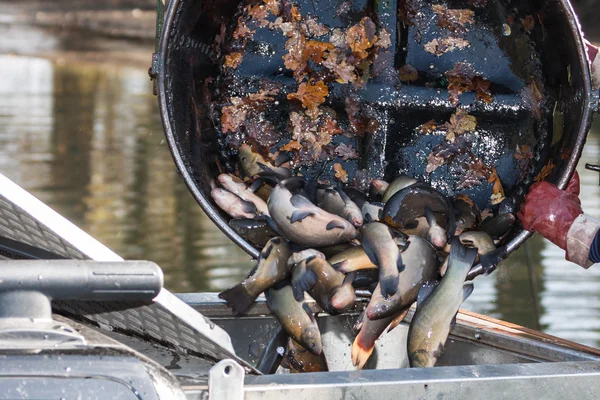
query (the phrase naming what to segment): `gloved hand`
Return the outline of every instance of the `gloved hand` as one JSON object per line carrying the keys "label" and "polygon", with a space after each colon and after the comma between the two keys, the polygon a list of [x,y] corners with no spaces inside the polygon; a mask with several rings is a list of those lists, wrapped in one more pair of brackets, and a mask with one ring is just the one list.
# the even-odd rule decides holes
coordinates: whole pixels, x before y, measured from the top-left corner
{"label": "gloved hand", "polygon": [[539,182],[532,185],[517,215],[526,230],[537,232],[561,248],[567,250],[567,235],[570,228],[576,218],[583,213],[578,195],[580,191],[580,185],[578,173],[576,171],[565,190],[560,190],[554,185],[548,182]]}

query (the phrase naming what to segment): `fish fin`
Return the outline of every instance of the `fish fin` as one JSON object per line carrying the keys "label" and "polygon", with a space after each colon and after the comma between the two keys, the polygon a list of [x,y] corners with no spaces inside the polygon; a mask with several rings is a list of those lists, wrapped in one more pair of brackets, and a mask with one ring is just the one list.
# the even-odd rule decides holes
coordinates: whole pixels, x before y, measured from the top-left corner
{"label": "fish fin", "polygon": [[352,346],[351,355],[353,365],[358,369],[362,369],[370,357],[374,349],[374,343],[368,346],[364,346],[360,342],[361,337],[360,333],[355,339]]}
{"label": "fish fin", "polygon": [[255,204],[251,202],[243,200],[240,199],[241,203],[241,209],[246,213],[255,213],[257,212],[257,208]]}
{"label": "fish fin", "polygon": [[380,289],[382,294],[386,299],[393,295],[397,292],[398,288],[399,279],[399,275],[396,270],[396,273],[386,274],[380,274]]}
{"label": "fish fin", "polygon": [[292,280],[292,286],[294,297],[298,302],[303,301],[304,297],[304,293],[312,288],[318,282],[318,278],[316,274],[312,270],[307,268],[306,264],[308,260],[304,260],[297,265],[294,269]]}
{"label": "fish fin", "polygon": [[[257,164],[262,171],[258,175],[262,177],[270,176],[271,177],[283,178],[287,178],[291,176],[291,171],[287,169],[282,167],[277,171],[263,163],[257,162]],[[281,172],[284,171],[286,172]]]}
{"label": "fish fin", "polygon": [[337,228],[344,229],[347,227],[340,221],[332,220],[327,224],[326,229],[328,231]]}
{"label": "fish fin", "polygon": [[434,356],[436,360],[438,360],[443,356],[444,352],[444,344],[442,343],[440,343],[438,347],[433,353],[433,358]]}
{"label": "fish fin", "polygon": [[451,329],[456,325],[457,321],[457,317],[458,311],[454,316],[451,321],[450,326]]}
{"label": "fish fin", "polygon": [[292,205],[296,208],[304,208],[310,206],[314,206],[314,205],[309,199],[309,198],[302,194],[295,194],[291,197],[290,201]]}
{"label": "fish fin", "polygon": [[[477,256],[477,250],[473,248],[468,248],[463,245],[462,244],[457,236],[454,236],[452,239],[450,252],[449,254],[448,269],[453,268],[459,268],[464,267],[467,265],[472,266]],[[454,264],[457,267],[453,267]]]}
{"label": "fish fin", "polygon": [[281,231],[275,222],[270,216],[266,215],[264,217],[266,221],[268,226],[277,234],[281,236],[283,236],[282,232]]}
{"label": "fish fin", "polygon": [[368,212],[364,214],[364,223],[367,224],[375,221],[375,220]]}
{"label": "fish fin", "polygon": [[274,246],[272,241],[269,241],[265,247],[262,250],[259,256],[259,260],[262,259],[267,259],[270,255],[271,251],[273,250]]}
{"label": "fish fin", "polygon": [[466,282],[463,286],[463,302],[471,295],[474,289],[474,286],[472,282]]}
{"label": "fish fin", "polygon": [[435,225],[437,225],[437,221],[436,217],[434,213],[429,206],[426,205],[424,208],[424,212],[428,225],[431,227]]}
{"label": "fish fin", "polygon": [[343,273],[344,273],[348,272],[345,270],[346,265],[348,264],[348,260],[344,260],[331,265],[333,268]]}
{"label": "fish fin", "polygon": [[311,311],[309,306],[308,305],[308,304],[303,302],[302,305],[303,310],[304,310],[311,320],[312,322],[316,322],[316,321],[315,317]]}
{"label": "fish fin", "polygon": [[277,168],[278,167],[287,162],[292,160],[293,158],[290,152],[283,151],[279,151],[275,159],[274,164]]}
{"label": "fish fin", "polygon": [[429,281],[424,282],[418,293],[417,298],[417,307],[419,307],[423,302],[435,289],[439,283],[439,281],[435,280],[427,280]]}
{"label": "fish fin", "polygon": [[343,281],[342,286],[347,285],[351,285],[353,282],[357,274],[357,272],[349,272],[351,273],[346,274]]}
{"label": "fish fin", "polygon": [[239,315],[246,311],[254,302],[257,296],[253,296],[246,291],[245,286],[241,284],[236,285],[231,288],[224,291],[219,294],[218,297],[226,301],[228,306],[232,308],[234,315]]}
{"label": "fish fin", "polygon": [[306,180],[302,177],[297,176],[299,177],[293,177],[286,179],[285,180],[281,182],[281,185],[286,188],[289,192],[295,193],[299,190],[304,188],[306,184]]}
{"label": "fish fin", "polygon": [[486,274],[490,274],[492,272],[496,269],[498,264],[502,261],[502,259],[506,257],[508,253],[507,250],[507,246],[502,246],[487,254],[479,256],[479,261],[483,267]]}
{"label": "fish fin", "polygon": [[292,223],[300,222],[304,219],[312,215],[314,215],[314,212],[310,211],[301,210],[297,210],[292,213],[290,220],[290,223]]}
{"label": "fish fin", "polygon": [[399,273],[403,271],[404,271],[405,267],[404,263],[403,263],[401,254],[399,254],[397,258],[397,263],[396,261],[397,267],[397,269]]}
{"label": "fish fin", "polygon": [[254,193],[255,192],[264,184],[264,178],[257,178],[249,187],[248,185],[248,190],[249,190]]}
{"label": "fish fin", "polygon": [[410,308],[407,308],[393,318],[388,327],[387,332],[388,333],[390,332],[399,325],[401,324],[401,323],[405,318],[408,313],[409,309]]}
{"label": "fish fin", "polygon": [[383,216],[383,208],[380,208],[378,212],[378,220],[382,220]]}

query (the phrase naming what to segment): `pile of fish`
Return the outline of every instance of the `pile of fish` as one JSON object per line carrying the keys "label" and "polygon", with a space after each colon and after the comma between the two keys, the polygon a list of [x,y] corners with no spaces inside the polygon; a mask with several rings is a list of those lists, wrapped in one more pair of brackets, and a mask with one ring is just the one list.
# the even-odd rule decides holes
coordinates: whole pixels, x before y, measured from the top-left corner
{"label": "pile of fish", "polygon": [[432,367],[441,355],[453,320],[461,304],[473,290],[473,284],[465,280],[476,261],[489,269],[494,268],[503,249],[495,245],[514,225],[513,204],[508,199],[483,214],[468,196],[460,195],[450,199],[426,183],[407,176],[399,176],[390,183],[373,179],[368,195],[354,189],[324,185],[298,177],[285,177],[272,172],[247,183],[232,175],[221,173],[212,191],[213,200],[231,217],[230,226],[254,245],[262,249],[256,265],[245,280],[220,294],[236,315],[243,314],[263,291],[269,307],[291,339],[287,353],[290,367],[301,371],[292,354],[322,355],[321,336],[315,318],[304,301],[306,292],[328,314],[334,315],[353,309],[358,289],[371,294],[369,304],[357,323],[357,334],[352,347],[352,362],[358,369],[362,368],[372,353],[377,339],[387,328],[391,330],[401,322],[412,304],[417,302],[417,308],[409,329],[408,356],[412,367]]}

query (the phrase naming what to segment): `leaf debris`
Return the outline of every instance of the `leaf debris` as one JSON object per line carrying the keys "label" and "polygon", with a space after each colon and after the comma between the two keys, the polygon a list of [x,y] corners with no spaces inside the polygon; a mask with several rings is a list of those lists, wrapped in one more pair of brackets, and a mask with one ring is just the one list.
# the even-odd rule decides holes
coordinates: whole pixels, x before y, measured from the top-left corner
{"label": "leaf debris", "polygon": [[333,167],[335,171],[335,178],[339,179],[341,182],[346,183],[348,182],[348,176],[346,171],[340,163],[334,163]]}

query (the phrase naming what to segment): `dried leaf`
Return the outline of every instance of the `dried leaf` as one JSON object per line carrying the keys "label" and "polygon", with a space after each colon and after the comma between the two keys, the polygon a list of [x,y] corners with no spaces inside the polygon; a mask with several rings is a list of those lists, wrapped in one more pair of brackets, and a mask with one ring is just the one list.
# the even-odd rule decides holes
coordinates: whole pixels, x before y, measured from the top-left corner
{"label": "dried leaf", "polygon": [[284,22],[284,20],[282,17],[278,17],[274,22],[270,23],[269,28],[272,29],[280,29],[284,35],[288,37],[292,37],[296,29],[296,24],[291,22]]}
{"label": "dried leaf", "polygon": [[296,93],[291,93],[287,95],[287,99],[290,100],[295,99],[301,102],[303,107],[311,109],[316,107],[324,102],[328,94],[328,88],[322,81],[314,82],[314,80],[310,80],[308,83],[304,82],[300,85]]}
{"label": "dried leaf", "polygon": [[302,20],[302,16],[298,8],[290,3],[286,1],[284,4],[284,15],[286,19],[293,22],[294,21],[298,22]]}
{"label": "dried leaf", "polygon": [[365,169],[359,169],[361,170],[357,170],[351,184],[352,187],[363,192],[369,191],[368,190],[369,186],[372,179],[369,179],[369,175],[367,170]]}
{"label": "dried leaf", "polygon": [[280,151],[296,151],[302,149],[303,146],[301,145],[299,141],[295,140],[292,140],[285,145],[280,148]]}
{"label": "dried leaf", "polygon": [[437,124],[435,120],[433,119],[417,127],[416,130],[420,133],[425,134],[429,134],[433,133],[436,129],[437,128]]}
{"label": "dried leaf", "polygon": [[450,121],[444,124],[447,131],[446,138],[448,141],[453,142],[455,139],[456,135],[459,135],[475,130],[477,126],[476,118],[470,115],[463,109],[457,109],[457,111],[450,117]]}
{"label": "dried leaf", "polygon": [[515,159],[520,160],[529,160],[533,158],[533,154],[530,149],[528,145],[523,145],[521,146],[517,145],[516,147],[516,151],[513,155]]}
{"label": "dried leaf", "polygon": [[474,11],[467,9],[448,9],[443,5],[433,5],[432,8],[437,15],[437,24],[440,28],[449,30],[452,32],[464,32],[467,24],[474,24]]}
{"label": "dried leaf", "polygon": [[541,104],[543,96],[541,92],[538,89],[534,80],[530,83],[522,88],[521,93],[522,102],[530,109],[532,114],[535,119],[540,120],[542,115],[541,112]]}
{"label": "dried leaf", "polygon": [[489,217],[493,217],[494,215],[493,211],[489,208],[487,208],[481,211],[481,220],[483,221]]}
{"label": "dried leaf", "polygon": [[347,64],[345,54],[336,48],[336,51],[329,51],[327,58],[322,62],[322,65],[336,75],[336,82],[343,84],[356,82],[355,66]]}
{"label": "dried leaf", "polygon": [[487,103],[493,103],[493,98],[490,90],[490,86],[491,82],[479,76],[475,76],[472,80],[473,88],[476,92],[477,96],[477,99],[481,100]]}
{"label": "dried leaf", "polygon": [[256,4],[248,10],[248,14],[251,18],[254,21],[261,27],[265,27],[270,23],[266,18],[268,17],[268,13],[267,6],[260,4]]}
{"label": "dried leaf", "polygon": [[244,21],[240,17],[238,20],[238,24],[236,28],[233,33],[234,40],[235,39],[252,38],[255,31],[248,28]]}
{"label": "dried leaf", "polygon": [[442,165],[448,164],[455,160],[456,158],[469,152],[471,144],[466,138],[465,136],[460,136],[453,142],[444,141],[437,145],[427,157],[428,163],[426,167],[426,172],[430,173]]}
{"label": "dried leaf", "polygon": [[340,29],[338,28],[334,28],[330,36],[329,41],[332,44],[336,47],[343,50],[347,48],[347,46],[344,32]]}
{"label": "dried leaf", "polygon": [[281,11],[281,1],[279,0],[263,0],[263,1],[267,8],[270,13],[276,16],[280,15]]}
{"label": "dried leaf", "polygon": [[360,156],[352,146],[342,143],[336,147],[334,151],[336,155],[340,156],[345,161],[352,159],[358,159]]}
{"label": "dried leaf", "polygon": [[375,44],[375,46],[385,49],[389,48],[391,45],[391,38],[389,32],[384,28],[382,28],[379,32],[379,36],[377,41]]}
{"label": "dried leaf", "polygon": [[330,50],[336,47],[330,43],[312,40],[308,40],[306,43],[306,48],[305,50],[308,55],[314,62],[318,64],[322,63],[326,51]]}
{"label": "dried leaf", "polygon": [[329,121],[329,116],[320,113],[317,119],[314,120],[310,118],[303,112],[290,112],[290,122],[292,129],[292,139],[299,142],[303,145],[298,153],[301,162],[310,163],[326,157],[325,148],[332,140],[332,133],[337,129],[339,129],[333,120]]}
{"label": "dried leaf", "polygon": [[223,133],[234,132],[238,131],[240,127],[246,119],[247,111],[243,108],[238,107],[234,105],[235,106],[227,106],[222,108],[221,123],[221,128]]}
{"label": "dried leaf", "polygon": [[345,1],[340,4],[339,5],[336,11],[336,16],[347,14],[351,11],[352,7],[352,2],[350,1]]}
{"label": "dried leaf", "polygon": [[346,183],[348,182],[348,178],[347,173],[344,169],[340,163],[335,163],[333,167],[335,171],[335,178],[339,179],[341,182]]}
{"label": "dried leaf", "polygon": [[225,66],[229,68],[236,69],[241,63],[243,59],[243,53],[241,52],[236,52],[228,55],[225,55]]}
{"label": "dried leaf", "polygon": [[418,71],[412,66],[409,64],[405,64],[407,65],[402,66],[399,71],[399,76],[401,81],[416,81],[418,78]]}
{"label": "dried leaf", "polygon": [[318,22],[316,18],[306,18],[304,25],[303,23],[304,33],[308,36],[320,37],[329,34],[329,29],[324,25]]}
{"label": "dried leaf", "polygon": [[336,121],[336,120],[328,116],[327,116],[320,131],[321,132],[330,136],[341,134],[343,132]]}
{"label": "dried leaf", "polygon": [[531,32],[534,29],[535,25],[535,21],[533,17],[534,16],[528,15],[522,19],[522,24],[524,28],[527,32]]}
{"label": "dried leaf", "polygon": [[453,51],[457,49],[461,50],[469,46],[470,44],[467,40],[459,38],[451,37],[447,37],[439,40],[435,39],[423,45],[426,51],[439,57],[445,53]]}
{"label": "dried leaf", "polygon": [[505,197],[504,191],[502,185],[500,178],[498,175],[495,167],[492,167],[492,172],[488,179],[488,183],[493,183],[493,193],[491,196],[491,203],[496,204],[500,203]]}
{"label": "dried leaf", "polygon": [[476,91],[478,99],[490,103],[494,100],[490,91],[490,82],[484,78],[476,74],[468,63],[457,62],[452,70],[446,72],[445,75],[448,80],[448,84],[449,98],[452,104],[456,106],[459,102],[459,95],[465,92],[472,91]]}
{"label": "dried leaf", "polygon": [[363,17],[359,24],[354,25],[347,29],[346,34],[346,42],[354,54],[360,59],[366,58],[368,54],[367,50],[372,47],[377,39],[377,36],[375,35],[376,27],[373,21],[368,17]]}
{"label": "dried leaf", "polygon": [[474,7],[478,8],[482,8],[486,6],[487,0],[469,0],[468,3]]}
{"label": "dried leaf", "polygon": [[250,113],[249,117],[246,120],[243,125],[247,138],[252,138],[261,146],[265,148],[269,148],[276,144],[282,137],[281,131],[277,130],[271,122],[261,116],[263,114]]}
{"label": "dried leaf", "polygon": [[305,74],[305,70],[307,66],[308,58],[308,53],[305,52],[306,46],[306,40],[303,35],[296,31],[292,31],[292,35],[286,43],[285,47],[288,52],[283,57],[285,68],[292,70],[297,81],[301,80]]}
{"label": "dried leaf", "polygon": [[470,188],[477,185],[481,184],[483,180],[487,180],[490,175],[490,170],[480,159],[476,159],[468,164],[468,167],[465,175],[461,179],[460,183],[457,185],[456,190],[460,190]]}
{"label": "dried leaf", "polygon": [[409,26],[413,26],[417,25],[419,12],[421,9],[421,0],[405,0],[398,2],[398,17],[405,25]]}
{"label": "dried leaf", "polygon": [[435,155],[432,151],[427,157],[427,162],[426,171],[429,175],[430,174],[436,170],[439,167],[447,163],[445,158],[438,155]]}
{"label": "dried leaf", "polygon": [[540,172],[534,179],[535,182],[538,182],[546,180],[546,179],[554,169],[555,165],[553,161],[551,159],[542,169]]}

